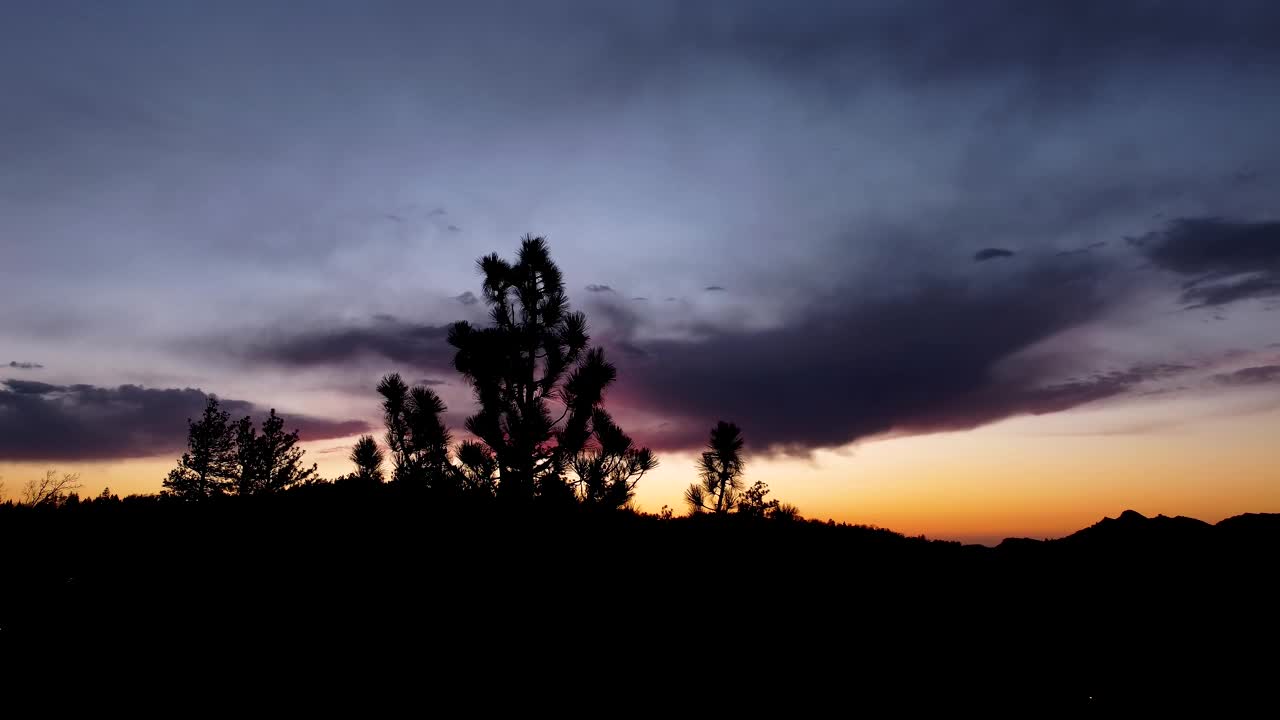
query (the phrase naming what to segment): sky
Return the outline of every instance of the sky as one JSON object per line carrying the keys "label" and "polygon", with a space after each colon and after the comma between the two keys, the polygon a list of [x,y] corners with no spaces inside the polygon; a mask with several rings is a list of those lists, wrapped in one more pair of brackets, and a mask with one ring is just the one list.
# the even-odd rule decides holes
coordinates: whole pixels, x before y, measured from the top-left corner
{"label": "sky", "polygon": [[547,237],[571,296],[620,372],[607,404],[625,430],[657,451],[661,465],[637,490],[642,509],[677,508],[709,428],[720,418],[740,424],[749,445],[749,474],[808,515],[966,541],[1058,536],[1126,509],[1215,520],[1243,512],[1280,512],[1280,141],[1280,8],[1269,2],[756,2],[246,2],[7,2],[0,42],[0,467],[10,492],[47,467],[80,472],[86,491],[155,492],[185,443],[185,422],[215,392],[235,415],[281,411],[327,477],[348,471],[347,448],[358,433],[379,430],[378,377],[393,370],[440,391],[456,433],[472,404],[443,335],[451,321],[485,322],[475,258],[493,251],[510,257],[526,232]]}

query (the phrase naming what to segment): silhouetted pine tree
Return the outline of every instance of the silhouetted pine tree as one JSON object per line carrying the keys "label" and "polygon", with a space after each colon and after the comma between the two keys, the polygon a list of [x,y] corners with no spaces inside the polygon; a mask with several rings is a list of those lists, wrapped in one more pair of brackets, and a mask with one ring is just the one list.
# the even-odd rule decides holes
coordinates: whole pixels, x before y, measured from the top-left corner
{"label": "silhouetted pine tree", "polygon": [[299,433],[296,429],[290,432],[284,431],[284,421],[273,408],[262,422],[261,433],[255,438],[253,451],[247,455],[255,465],[244,474],[252,478],[251,493],[257,494],[278,492],[315,479],[317,474],[316,464],[304,468],[302,461],[304,450],[298,447]]}
{"label": "silhouetted pine tree", "polygon": [[176,468],[170,471],[162,485],[169,494],[185,500],[198,500],[225,494],[240,477],[236,454],[236,443],[227,412],[221,410],[216,396],[209,396],[202,418],[197,421],[188,420],[188,451],[182,455]]}
{"label": "silhouetted pine tree", "polygon": [[285,432],[283,419],[272,409],[262,423],[260,434],[249,416],[231,423],[227,412],[220,409],[217,398],[211,395],[200,421],[189,421],[188,450],[163,482],[163,486],[170,495],[186,500],[198,500],[226,494],[248,495],[276,492],[316,478],[316,465],[306,468],[302,464],[303,450],[297,446],[299,439],[298,431]]}
{"label": "silhouetted pine tree", "polygon": [[756,481],[753,485],[741,493],[736,510],[739,515],[764,519],[778,504],[778,500],[764,500],[770,491],[767,484],[762,481]]}
{"label": "silhouetted pine tree", "polygon": [[259,485],[263,484],[262,464],[258,457],[261,451],[259,437],[251,417],[245,416],[234,423],[231,431],[234,435],[237,472],[232,488],[237,495],[253,495]]}
{"label": "silhouetted pine tree", "polygon": [[386,440],[393,462],[393,479],[398,482],[441,490],[453,489],[457,484],[457,473],[449,461],[450,434],[440,417],[448,408],[433,390],[424,386],[408,387],[398,374],[392,373],[384,377],[376,388],[383,397],[384,418],[387,430]]}
{"label": "silhouetted pine tree", "polygon": [[413,474],[408,422],[406,417],[408,400],[408,387],[397,373],[385,376],[377,386],[377,392],[383,396],[384,422],[386,429],[386,444],[391,454],[393,480],[400,481]]}
{"label": "silhouetted pine tree", "polygon": [[573,484],[576,496],[582,504],[614,508],[622,507],[632,498],[635,486],[646,473],[657,467],[657,460],[648,448],[637,448],[630,437],[618,427],[604,408],[596,408],[592,415],[593,437],[589,439],[585,448],[571,459],[570,465],[575,477]]}
{"label": "silhouetted pine tree", "polygon": [[[525,236],[514,264],[492,253],[477,261],[483,275],[482,296],[490,311],[492,325],[481,329],[462,321],[450,327],[449,343],[456,348],[455,367],[472,385],[480,410],[466,420],[466,428],[485,443],[497,470],[497,493],[505,498],[572,497],[574,491],[564,482],[564,472],[579,454],[588,450],[588,440],[605,426],[595,422],[607,386],[615,379],[616,371],[599,348],[590,348],[584,314],[570,311],[560,270],[551,259],[545,239]],[[609,439],[610,452],[618,450],[617,438]],[[622,451],[622,457],[638,460],[638,454]],[[474,451],[468,451],[476,461],[482,457]]]}
{"label": "silhouetted pine tree", "polygon": [[762,519],[782,520],[789,521],[799,519],[800,515],[797,507],[791,504],[782,502],[776,499],[768,500],[764,499],[770,492],[768,485],[762,481],[756,481],[752,486],[741,493],[736,512],[740,515]]}
{"label": "silhouetted pine tree", "polygon": [[741,475],[746,466],[741,454],[744,443],[740,430],[735,424],[721,421],[711,431],[707,449],[699,458],[700,484],[689,485],[685,493],[685,498],[692,514],[708,511],[720,514],[727,513],[734,509],[743,486]]}
{"label": "silhouetted pine tree", "polygon": [[456,453],[459,471],[464,489],[485,494],[493,494],[496,487],[497,464],[493,454],[485,444],[473,441],[467,441],[460,444]]}
{"label": "silhouetted pine tree", "polygon": [[284,432],[284,420],[272,409],[262,423],[262,431],[260,435],[250,417],[246,416],[235,423],[233,433],[235,441],[236,476],[232,488],[237,495],[250,495],[277,492],[312,479],[316,476],[316,466],[304,467],[301,462],[304,451],[296,446],[299,440],[298,431]]}
{"label": "silhouetted pine tree", "polygon": [[357,469],[353,476],[360,480],[373,483],[382,483],[384,479],[382,468],[384,460],[384,453],[371,435],[364,435],[359,438],[353,446],[349,457]]}

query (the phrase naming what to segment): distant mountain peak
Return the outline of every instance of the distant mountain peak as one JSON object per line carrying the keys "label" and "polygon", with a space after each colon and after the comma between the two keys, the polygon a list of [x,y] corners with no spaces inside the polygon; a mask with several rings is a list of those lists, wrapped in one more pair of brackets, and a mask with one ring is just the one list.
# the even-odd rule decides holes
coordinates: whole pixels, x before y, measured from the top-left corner
{"label": "distant mountain peak", "polygon": [[1136,521],[1144,521],[1148,519],[1147,517],[1136,511],[1131,509],[1128,509],[1121,513],[1118,519],[1122,521],[1127,521],[1131,522]]}

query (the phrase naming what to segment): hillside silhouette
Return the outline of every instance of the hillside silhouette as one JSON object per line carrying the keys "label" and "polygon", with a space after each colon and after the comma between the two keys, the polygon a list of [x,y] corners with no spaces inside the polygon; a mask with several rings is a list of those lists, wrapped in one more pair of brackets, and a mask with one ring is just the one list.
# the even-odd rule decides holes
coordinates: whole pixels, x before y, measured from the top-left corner
{"label": "hillside silhouette", "polygon": [[[0,625],[7,649],[61,643],[170,643],[179,628],[182,648],[240,658],[257,646],[379,649],[421,643],[435,656],[482,663],[513,654],[538,663],[574,647],[598,659],[626,657],[650,639],[701,657],[748,658],[763,672],[805,672],[821,696],[839,687],[857,688],[863,705],[998,707],[1148,707],[1205,700],[1226,683],[1243,699],[1269,687],[1266,668],[1230,651],[1236,642],[1263,642],[1275,628],[1272,570],[1280,545],[1280,515],[1244,515],[1211,525],[1187,518],[1146,518],[1131,511],[1055,541],[1008,540],[993,548],[907,537],[889,530],[811,520],[780,521],[738,514],[670,517],[568,506],[513,506],[490,500],[442,504],[425,489],[386,484],[343,483],[300,487],[281,494],[191,503],[156,497],[106,498],[60,506],[0,508],[0,543],[13,551],[3,570]],[[934,691],[902,699],[881,683],[904,672]]]}

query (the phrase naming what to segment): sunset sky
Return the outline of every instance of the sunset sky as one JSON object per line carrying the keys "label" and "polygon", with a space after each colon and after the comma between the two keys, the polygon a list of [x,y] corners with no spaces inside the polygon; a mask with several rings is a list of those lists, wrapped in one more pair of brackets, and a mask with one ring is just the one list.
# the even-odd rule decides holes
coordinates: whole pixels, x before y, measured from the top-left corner
{"label": "sunset sky", "polygon": [[947,2],[307,2],[19,2],[6,3],[0,30],[0,467],[8,495],[46,468],[81,472],[85,491],[155,492],[185,443],[185,422],[215,392],[236,415],[280,409],[328,478],[350,471],[346,453],[356,434],[381,431],[376,380],[392,370],[441,392],[457,436],[472,403],[443,336],[450,321],[485,322],[475,258],[492,251],[511,256],[525,232],[547,236],[571,294],[620,372],[607,404],[626,431],[657,450],[662,465],[637,490],[642,509],[677,508],[710,425],[723,418],[741,425],[750,449],[748,473],[808,515],[972,542],[1061,535],[1126,509],[1215,520],[1245,512],[1280,512],[1280,4],[1269,2]]}

